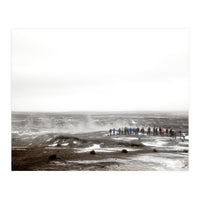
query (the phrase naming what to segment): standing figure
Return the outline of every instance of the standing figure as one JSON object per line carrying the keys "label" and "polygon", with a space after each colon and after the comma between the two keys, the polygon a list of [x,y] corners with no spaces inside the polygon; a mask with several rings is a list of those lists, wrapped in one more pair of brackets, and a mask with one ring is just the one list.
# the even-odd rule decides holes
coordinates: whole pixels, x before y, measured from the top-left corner
{"label": "standing figure", "polygon": [[162,135],[161,128],[162,127],[159,127],[159,131],[160,135]]}
{"label": "standing figure", "polygon": [[133,132],[135,136],[136,134],[136,128],[133,128]]}
{"label": "standing figure", "polygon": [[124,129],[124,133],[126,136],[126,126]]}
{"label": "standing figure", "polygon": [[115,135],[115,128],[113,128],[113,135]]}
{"label": "standing figure", "polygon": [[181,140],[182,135],[180,130],[178,133],[179,133],[180,138]]}
{"label": "standing figure", "polygon": [[168,136],[168,129],[166,129],[166,133]]}
{"label": "standing figure", "polygon": [[185,133],[182,133],[183,141],[184,143],[185,139]]}
{"label": "standing figure", "polygon": [[150,131],[151,131],[149,126],[148,131],[148,135],[150,135]]}
{"label": "standing figure", "polygon": [[176,131],[174,130],[173,132],[175,140],[176,140]]}
{"label": "standing figure", "polygon": [[164,135],[164,129],[162,127],[161,131],[163,137]]}
{"label": "standing figure", "polygon": [[140,128],[136,128],[136,135],[138,135],[139,129]]}
{"label": "standing figure", "polygon": [[173,132],[172,134],[172,129],[170,129],[170,137],[172,137],[172,136]]}

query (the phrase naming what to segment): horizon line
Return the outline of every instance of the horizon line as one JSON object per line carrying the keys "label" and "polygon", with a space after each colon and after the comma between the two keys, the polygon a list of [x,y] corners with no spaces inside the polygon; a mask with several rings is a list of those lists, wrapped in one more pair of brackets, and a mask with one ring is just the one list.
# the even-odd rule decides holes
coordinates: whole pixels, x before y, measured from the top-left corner
{"label": "horizon line", "polygon": [[11,112],[49,112],[54,113],[67,112],[65,113],[69,112],[68,113],[74,112],[72,113],[79,112],[189,112],[189,110],[117,110],[119,111],[113,110],[101,110],[103,111],[95,110],[81,110],[75,111],[77,110],[63,111],[51,111],[35,110],[11,110]]}

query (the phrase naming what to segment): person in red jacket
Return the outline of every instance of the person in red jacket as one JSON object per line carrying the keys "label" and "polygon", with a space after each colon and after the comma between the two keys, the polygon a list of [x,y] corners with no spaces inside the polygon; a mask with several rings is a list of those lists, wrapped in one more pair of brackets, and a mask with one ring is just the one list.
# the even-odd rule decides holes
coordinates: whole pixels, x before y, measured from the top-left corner
{"label": "person in red jacket", "polygon": [[162,127],[161,131],[163,137],[164,135],[164,129]]}
{"label": "person in red jacket", "polygon": [[175,140],[176,140],[176,131],[174,130],[173,132]]}

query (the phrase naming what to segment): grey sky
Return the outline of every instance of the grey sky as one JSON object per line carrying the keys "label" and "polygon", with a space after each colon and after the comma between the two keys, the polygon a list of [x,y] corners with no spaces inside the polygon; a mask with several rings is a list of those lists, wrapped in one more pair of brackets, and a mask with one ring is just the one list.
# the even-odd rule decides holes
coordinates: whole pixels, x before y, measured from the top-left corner
{"label": "grey sky", "polygon": [[189,69],[188,60],[188,31],[183,29],[170,30],[144,29],[139,30],[135,29],[65,29],[23,30],[12,30],[12,110],[17,111],[73,111],[84,110],[107,111],[132,110],[188,110],[188,73]]}

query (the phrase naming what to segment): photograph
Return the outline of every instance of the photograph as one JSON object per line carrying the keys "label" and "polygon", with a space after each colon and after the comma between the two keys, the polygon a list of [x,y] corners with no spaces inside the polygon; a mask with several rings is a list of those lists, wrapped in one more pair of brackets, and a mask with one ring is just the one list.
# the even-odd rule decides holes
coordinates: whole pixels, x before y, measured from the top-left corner
{"label": "photograph", "polygon": [[133,28],[69,28],[39,29],[17,28],[11,30],[11,163],[11,171],[189,171],[189,30],[185,28],[145,28],[141,29]]}

